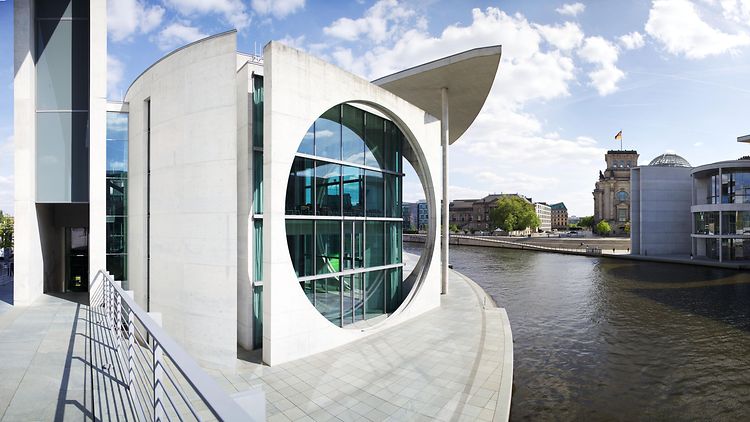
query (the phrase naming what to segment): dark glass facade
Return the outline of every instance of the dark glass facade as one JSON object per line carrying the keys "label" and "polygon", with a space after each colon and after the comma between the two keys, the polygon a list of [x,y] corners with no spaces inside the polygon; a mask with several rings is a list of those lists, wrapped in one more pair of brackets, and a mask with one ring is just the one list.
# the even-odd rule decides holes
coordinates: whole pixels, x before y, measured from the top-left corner
{"label": "dark glass facade", "polygon": [[252,101],[250,113],[251,127],[251,138],[250,142],[251,156],[251,164],[252,194],[250,207],[252,214],[253,232],[252,230],[253,270],[251,283],[252,287],[252,336],[253,348],[258,348],[262,346],[263,327],[263,223],[263,121],[264,95],[264,84],[263,77],[259,75],[252,75]]}
{"label": "dark glass facade", "polygon": [[107,270],[113,275],[115,279],[123,281],[123,286],[127,288],[127,219],[128,149],[128,113],[108,112],[107,117],[106,146],[106,232],[107,236],[106,253],[106,262]]}
{"label": "dark glass facade", "polygon": [[314,122],[301,142],[290,171],[286,197],[287,241],[291,259],[301,287],[312,304],[333,324],[340,326],[392,312],[400,305],[403,298],[402,283],[402,232],[401,228],[402,162],[401,152],[404,136],[392,122],[365,110],[343,103],[330,109]]}

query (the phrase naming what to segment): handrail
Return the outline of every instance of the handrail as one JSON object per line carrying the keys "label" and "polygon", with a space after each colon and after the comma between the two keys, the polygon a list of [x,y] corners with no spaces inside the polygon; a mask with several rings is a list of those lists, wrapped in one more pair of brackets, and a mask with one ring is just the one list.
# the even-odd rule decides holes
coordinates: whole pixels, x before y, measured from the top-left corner
{"label": "handrail", "polygon": [[[185,405],[190,415],[200,419],[192,404],[179,389],[178,383],[166,372],[169,368],[163,358],[167,357],[208,409],[220,421],[246,421],[252,419],[209,375],[205,373],[181,346],[139,306],[129,294],[103,270],[99,270],[94,278],[94,285],[97,278],[102,277],[102,304],[104,315],[117,338],[117,348],[124,341],[129,362],[130,372],[124,381],[129,388],[137,382],[134,376],[137,371],[134,367],[135,360],[142,361],[134,355],[137,341],[143,341],[144,331],[151,354],[147,357],[141,352],[142,359],[152,357],[153,366],[146,371],[153,376],[153,385],[149,386],[154,395],[150,410],[154,420],[169,419],[164,413],[164,401],[160,397],[167,394],[167,379],[179,393],[179,398]],[[142,333],[135,325],[135,318],[143,329]],[[140,338],[136,341],[136,331]],[[168,401],[172,402],[172,397],[167,397]],[[182,415],[177,414],[178,418],[182,419]]]}

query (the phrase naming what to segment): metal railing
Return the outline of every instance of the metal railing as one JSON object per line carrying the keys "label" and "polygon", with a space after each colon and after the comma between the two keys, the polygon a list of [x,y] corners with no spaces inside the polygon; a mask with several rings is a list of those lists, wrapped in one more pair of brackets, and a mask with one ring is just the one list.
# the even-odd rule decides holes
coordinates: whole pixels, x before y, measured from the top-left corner
{"label": "metal railing", "polygon": [[97,279],[101,279],[92,308],[111,335],[119,362],[121,380],[128,390],[133,406],[133,412],[138,420],[164,421],[173,420],[200,420],[245,421],[252,419],[209,375],[205,373],[180,345],[176,343],[156,321],[135,302],[130,293],[123,290],[118,282],[113,280],[106,272],[99,270],[92,284],[96,286]]}

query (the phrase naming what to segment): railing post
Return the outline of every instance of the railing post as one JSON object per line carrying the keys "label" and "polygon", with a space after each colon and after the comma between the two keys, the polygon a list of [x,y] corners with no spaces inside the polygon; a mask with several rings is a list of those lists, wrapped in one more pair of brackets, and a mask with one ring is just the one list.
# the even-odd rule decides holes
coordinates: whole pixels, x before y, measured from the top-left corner
{"label": "railing post", "polygon": [[164,372],[164,366],[162,347],[152,336],[153,343],[153,413],[154,422],[159,422],[166,419],[163,400],[164,400],[163,378]]}
{"label": "railing post", "polygon": [[127,379],[128,389],[134,394],[134,390],[133,388],[135,380],[134,381],[135,373],[135,336],[134,317],[134,313],[131,308],[127,313],[128,323],[128,346],[127,350],[128,364]]}

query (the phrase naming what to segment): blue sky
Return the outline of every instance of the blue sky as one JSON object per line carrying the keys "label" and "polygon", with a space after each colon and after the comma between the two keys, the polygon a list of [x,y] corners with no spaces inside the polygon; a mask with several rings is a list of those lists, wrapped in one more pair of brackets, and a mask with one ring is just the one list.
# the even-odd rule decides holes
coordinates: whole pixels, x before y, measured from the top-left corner
{"label": "blue sky", "polygon": [[[566,1],[428,1],[192,0],[118,0],[109,2],[109,98],[118,99],[137,75],[169,50],[207,35],[238,27],[239,50],[246,52],[258,51],[270,40],[280,40],[310,52],[369,79],[467,49],[501,43],[504,50],[495,85],[476,123],[451,149],[451,190],[453,198],[481,197],[488,193],[519,192],[539,201],[565,202],[573,215],[593,214],[592,192],[606,150],[620,148],[612,137],[622,129],[625,149],[638,149],[642,165],[665,151],[674,151],[696,165],[748,155],[750,147],[736,142],[736,136],[750,134],[750,120],[744,107],[750,100],[750,0]],[[12,0],[0,1],[0,210],[12,211],[13,168],[12,127]],[[405,184],[405,201],[421,198],[420,186],[411,177]]]}

